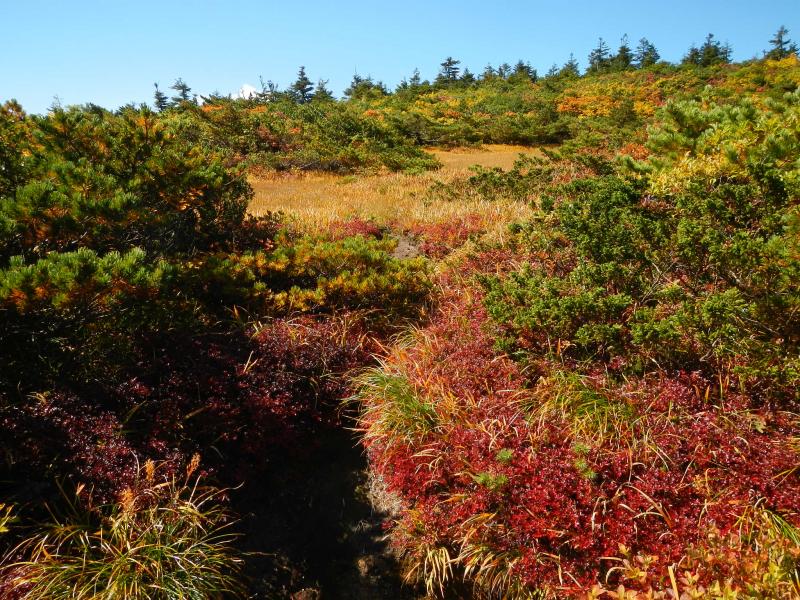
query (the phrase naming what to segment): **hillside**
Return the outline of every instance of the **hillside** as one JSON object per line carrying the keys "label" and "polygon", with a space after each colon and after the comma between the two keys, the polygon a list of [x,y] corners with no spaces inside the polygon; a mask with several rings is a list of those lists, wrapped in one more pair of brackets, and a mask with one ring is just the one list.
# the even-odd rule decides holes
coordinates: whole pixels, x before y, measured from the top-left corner
{"label": "hillside", "polygon": [[273,91],[247,99],[215,98],[109,111],[90,104],[31,116],[12,100],[0,106],[0,512],[0,594],[5,598],[797,598],[800,591],[800,60],[794,55],[738,63],[630,66],[581,75],[566,66],[541,78],[525,71],[404,84],[392,93],[370,80],[355,81],[347,99],[299,98]]}

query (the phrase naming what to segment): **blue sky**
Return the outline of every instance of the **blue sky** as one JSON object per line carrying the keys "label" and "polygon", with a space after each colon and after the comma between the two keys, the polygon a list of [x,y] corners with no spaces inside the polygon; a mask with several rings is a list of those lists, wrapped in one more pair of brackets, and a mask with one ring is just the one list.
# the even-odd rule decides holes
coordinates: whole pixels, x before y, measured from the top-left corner
{"label": "blue sky", "polygon": [[113,109],[128,102],[150,102],[155,81],[165,89],[180,76],[198,93],[234,93],[245,83],[258,86],[259,75],[284,87],[293,82],[299,65],[305,65],[311,79],[325,78],[338,96],[355,73],[374,76],[393,86],[418,66],[424,78],[433,78],[442,59],[451,54],[472,70],[480,72],[486,63],[516,62],[520,57],[544,73],[553,63],[562,64],[573,51],[582,65],[600,35],[614,48],[625,32],[634,44],[643,35],[656,45],[664,59],[678,61],[691,43],[700,44],[709,31],[733,46],[736,61],[759,55],[781,23],[790,29],[790,38],[800,41],[800,0],[595,1],[589,2],[407,0],[394,2],[339,1],[154,0],[0,0],[0,101],[16,97],[29,112],[44,112],[57,96],[62,104],[93,102]]}

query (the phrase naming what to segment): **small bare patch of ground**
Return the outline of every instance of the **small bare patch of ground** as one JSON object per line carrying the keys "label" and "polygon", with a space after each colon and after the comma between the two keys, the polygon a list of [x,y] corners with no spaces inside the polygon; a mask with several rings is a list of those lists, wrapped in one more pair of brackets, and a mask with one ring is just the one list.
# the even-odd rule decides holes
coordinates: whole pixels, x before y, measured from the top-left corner
{"label": "small bare patch of ground", "polygon": [[422,255],[419,246],[413,238],[405,234],[401,234],[396,237],[398,242],[393,254],[394,258],[403,259],[410,259]]}

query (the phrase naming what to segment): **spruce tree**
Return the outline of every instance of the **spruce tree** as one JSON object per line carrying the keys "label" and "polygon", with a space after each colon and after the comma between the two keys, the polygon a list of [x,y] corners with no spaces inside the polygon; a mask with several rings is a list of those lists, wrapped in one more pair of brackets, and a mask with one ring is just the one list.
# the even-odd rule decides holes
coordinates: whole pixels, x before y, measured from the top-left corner
{"label": "spruce tree", "polygon": [[789,31],[783,24],[778,30],[773,38],[768,41],[772,47],[765,55],[767,59],[779,60],[788,57],[789,55],[798,53],[798,46],[786,37]]}
{"label": "spruce tree", "polygon": [[465,68],[461,76],[460,81],[463,83],[470,85],[475,83],[476,79],[473,73],[467,68]]}
{"label": "spruce tree", "polygon": [[682,64],[700,65],[702,61],[702,54],[699,49],[693,44],[684,56],[682,60]]}
{"label": "spruce tree", "polygon": [[330,101],[334,99],[332,92],[327,88],[328,80],[319,79],[317,84],[314,90],[312,98],[314,102],[326,101]]}
{"label": "spruce tree", "polygon": [[703,45],[700,49],[702,56],[702,62],[703,66],[709,66],[715,64],[730,62],[731,49],[729,45],[724,45],[714,39],[714,35],[709,33]]}
{"label": "spruce tree", "polygon": [[732,50],[728,44],[723,44],[714,38],[713,34],[709,33],[704,42],[699,48],[693,45],[684,57],[682,63],[706,67],[730,62]]}
{"label": "spruce tree", "polygon": [[538,75],[535,69],[531,66],[529,62],[524,62],[520,59],[515,65],[512,73],[509,78],[510,81],[518,82],[523,81],[530,81],[534,82],[538,79]]}
{"label": "spruce tree", "polygon": [[354,73],[353,77],[349,86],[343,91],[343,95],[347,98],[355,98],[359,97],[359,90],[363,89],[366,83],[367,84],[371,85],[371,78],[364,78],[357,73]]}
{"label": "spruce tree", "polygon": [[579,64],[577,60],[572,53],[571,53],[568,61],[561,68],[558,73],[559,76],[568,77],[576,77],[580,76],[580,71]]}
{"label": "spruce tree", "polygon": [[362,77],[356,73],[353,78],[348,88],[343,91],[345,97],[354,99],[371,98],[381,97],[388,94],[388,90],[382,81],[374,82],[371,76]]}

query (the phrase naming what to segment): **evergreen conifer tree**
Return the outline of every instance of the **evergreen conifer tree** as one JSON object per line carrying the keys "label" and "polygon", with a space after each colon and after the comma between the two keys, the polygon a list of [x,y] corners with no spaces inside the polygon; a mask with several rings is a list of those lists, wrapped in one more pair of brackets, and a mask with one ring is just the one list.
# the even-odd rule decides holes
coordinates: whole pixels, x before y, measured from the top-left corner
{"label": "evergreen conifer tree", "polygon": [[538,75],[535,69],[531,66],[529,62],[524,62],[520,59],[515,65],[512,73],[509,77],[509,80],[516,82],[528,80],[534,82],[538,79]]}
{"label": "evergreen conifer tree", "polygon": [[300,66],[296,81],[291,86],[289,91],[298,103],[302,104],[310,101],[313,95],[312,92],[314,85],[307,75],[304,66]]}
{"label": "evergreen conifer tree", "polygon": [[154,105],[156,109],[160,112],[164,111],[169,105],[169,100],[166,94],[163,93],[159,88],[158,83],[154,83]]}
{"label": "evergreen conifer tree", "polygon": [[591,51],[588,57],[588,64],[587,73],[597,74],[607,70],[610,64],[610,51],[608,46],[602,38],[599,38],[597,47]]}
{"label": "evergreen conifer tree", "polygon": [[616,71],[621,71],[629,69],[632,65],[633,61],[633,54],[629,45],[627,33],[621,39],[617,53],[611,58],[611,68]]}
{"label": "evergreen conifer tree", "polygon": [[319,79],[317,84],[314,90],[312,99],[316,102],[323,101],[329,101],[334,99],[332,92],[327,88],[328,80]]}
{"label": "evergreen conifer tree", "polygon": [[441,69],[436,81],[439,83],[449,83],[457,81],[459,76],[460,70],[459,66],[460,62],[449,55],[440,65]]}
{"label": "evergreen conifer tree", "polygon": [[643,37],[640,40],[633,57],[635,65],[639,68],[646,68],[655,64],[660,60],[660,56],[655,46],[650,41]]}
{"label": "evergreen conifer tree", "polygon": [[475,83],[476,79],[473,73],[467,68],[465,68],[461,76],[461,82],[471,85],[471,84]]}
{"label": "evergreen conifer tree", "polygon": [[347,89],[344,90],[344,96],[347,98],[373,98],[383,96],[388,94],[388,90],[382,81],[374,82],[371,76],[363,77],[356,73]]}
{"label": "evergreen conifer tree", "polygon": [[578,77],[580,73],[579,63],[571,52],[569,59],[562,67],[558,72],[558,76],[571,77]]}
{"label": "evergreen conifer tree", "polygon": [[778,60],[788,57],[789,55],[798,53],[798,46],[786,37],[789,31],[783,24],[778,30],[773,38],[768,41],[772,47],[766,54],[766,58]]}
{"label": "evergreen conifer tree", "polygon": [[683,64],[692,64],[705,67],[730,62],[732,50],[728,44],[723,44],[714,38],[713,34],[709,33],[704,42],[699,48],[693,45],[684,57],[682,61]]}
{"label": "evergreen conifer tree", "polygon": [[170,88],[178,93],[172,99],[173,104],[180,104],[185,102],[189,102],[192,100],[191,89],[181,78],[178,78]]}

